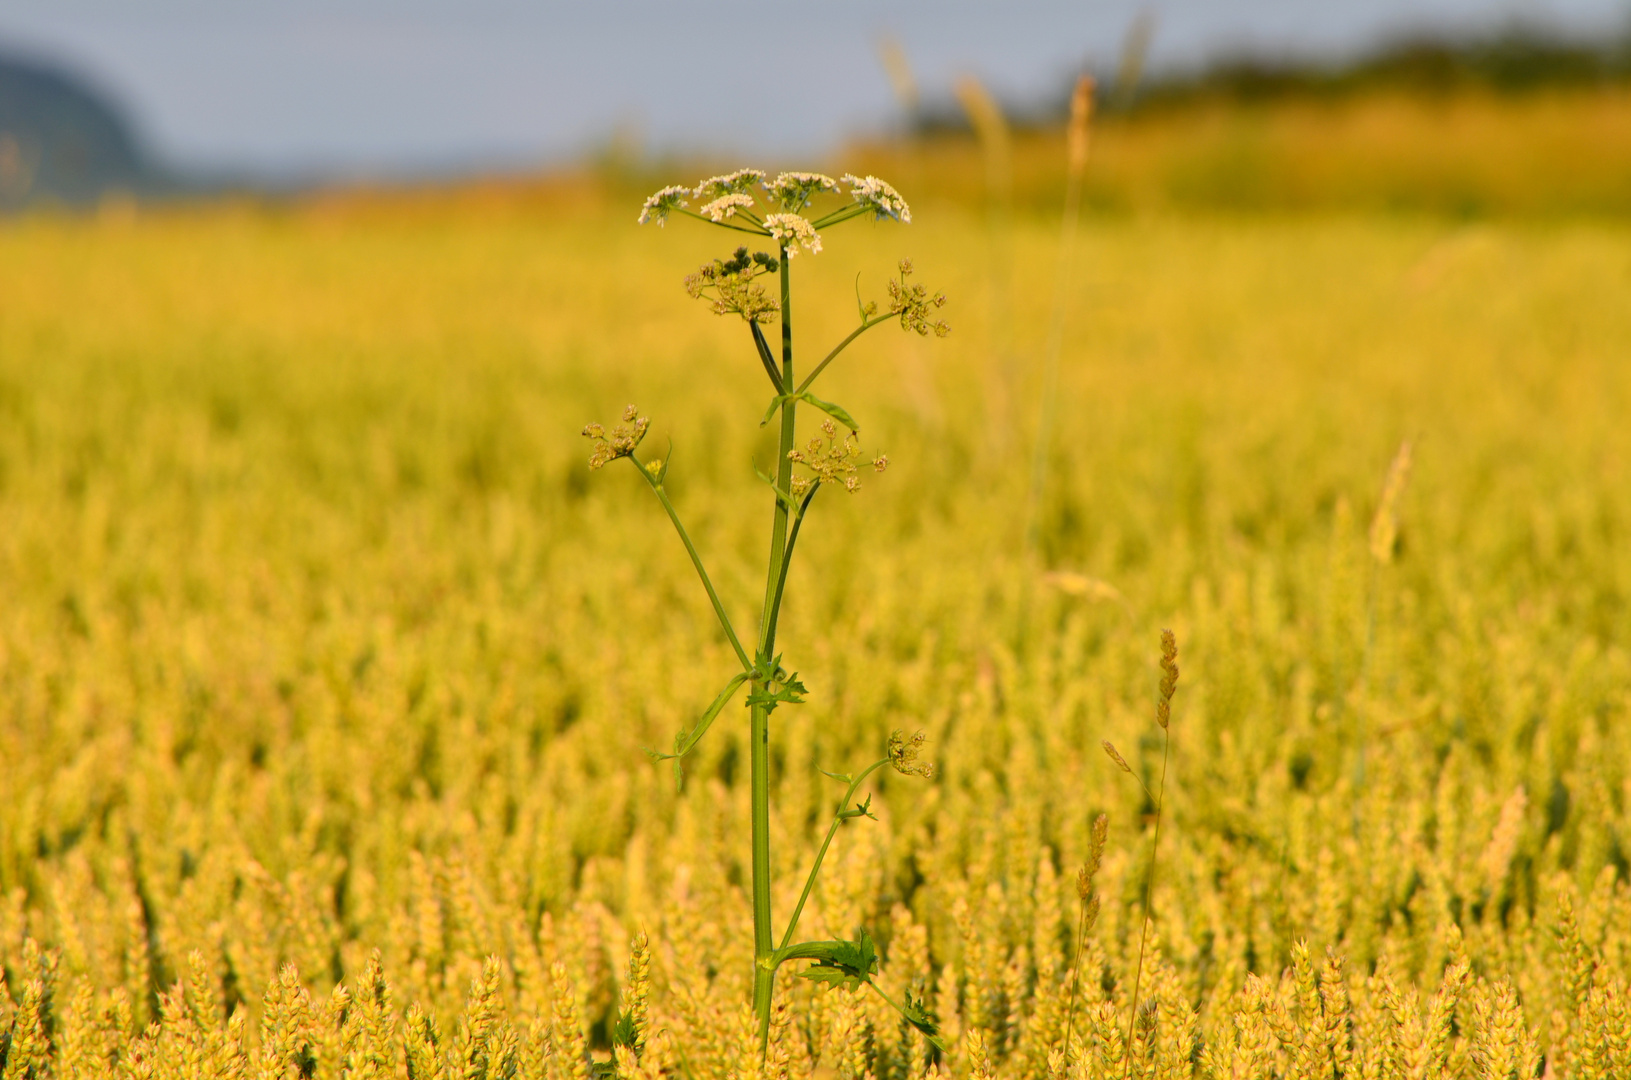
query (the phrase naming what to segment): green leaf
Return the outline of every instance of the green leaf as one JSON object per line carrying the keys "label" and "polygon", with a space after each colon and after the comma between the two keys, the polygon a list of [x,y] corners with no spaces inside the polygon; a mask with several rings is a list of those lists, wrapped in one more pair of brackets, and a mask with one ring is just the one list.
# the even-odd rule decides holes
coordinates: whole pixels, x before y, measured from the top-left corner
{"label": "green leaf", "polygon": [[762,427],[768,424],[779,408],[786,402],[792,399],[792,396],[784,393],[779,393],[771,402],[761,419],[760,426]]}
{"label": "green leaf", "polygon": [[771,402],[761,419],[760,426],[765,426],[780,408],[789,402],[800,401],[807,403],[830,416],[852,431],[859,432],[859,426],[851,414],[841,406],[818,398],[806,391],[789,394],[778,394]]}
{"label": "green leaf", "polygon": [[749,322],[757,351],[765,370],[778,394],[785,393],[786,388],[776,364],[772,351],[756,320]]}
{"label": "green leaf", "polygon": [[877,969],[877,957],[873,941],[865,928],[860,928],[854,941],[809,942],[791,949],[789,958],[813,958],[818,962],[802,973],[800,977],[853,990],[868,982]]}
{"label": "green leaf", "polygon": [[614,1046],[621,1046],[634,1047],[638,1034],[633,1015],[628,1012],[623,1012],[611,1032],[611,1038]]}
{"label": "green leaf", "polygon": [[772,712],[780,704],[802,704],[807,688],[797,677],[797,673],[787,673],[781,666],[781,655],[766,660],[761,659],[751,674],[754,686],[745,703],[749,708],[756,705],[765,707],[767,713]]}
{"label": "green leaf", "polygon": [[905,994],[905,1005],[899,1009],[904,1019],[914,1028],[924,1035],[932,1045],[944,1052],[947,1048],[941,1038],[941,1031],[938,1017],[923,998],[915,998],[909,990]]}
{"label": "green leaf", "polygon": [[861,817],[877,820],[870,810],[871,795],[869,794],[863,803],[856,804],[854,808],[839,811],[836,816],[840,821],[853,819]]}
{"label": "green leaf", "polygon": [[706,733],[714,721],[739,688],[753,676],[754,672],[739,672],[727,683],[725,687],[713,701],[698,722],[689,730],[683,730],[675,736],[674,753],[663,753],[647,748],[646,753],[656,761],[673,760],[677,791],[684,777],[679,760],[692,750]]}
{"label": "green leaf", "polygon": [[749,695],[745,704],[750,707],[756,705],[763,706],[767,712],[772,712],[780,704],[801,704],[804,700],[803,696],[808,690],[796,677],[796,673],[784,682],[763,686],[756,685]]}
{"label": "green leaf", "polygon": [[853,777],[849,774],[840,774],[817,768],[818,770],[828,777],[836,780],[847,785],[853,782]]}
{"label": "green leaf", "polygon": [[853,432],[859,432],[859,425],[848,411],[836,404],[824,401],[806,391],[795,396],[829,415]]}
{"label": "green leaf", "polygon": [[[780,502],[788,509],[789,513],[798,516],[802,515],[803,505],[796,500],[784,489],[778,485],[775,479],[758,470],[756,464],[754,468],[756,476],[772,488]],[[808,494],[805,501],[808,502]]]}

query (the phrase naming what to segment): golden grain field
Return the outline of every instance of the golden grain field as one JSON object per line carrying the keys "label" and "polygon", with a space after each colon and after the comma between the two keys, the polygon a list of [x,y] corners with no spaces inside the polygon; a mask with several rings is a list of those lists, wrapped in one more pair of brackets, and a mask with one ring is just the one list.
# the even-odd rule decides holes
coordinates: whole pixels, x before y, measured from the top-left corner
{"label": "golden grain field", "polygon": [[[1002,236],[954,204],[916,206],[911,227],[850,226],[795,264],[804,348],[843,336],[861,294],[877,296],[901,255],[951,298],[945,342],[880,328],[845,356],[828,381],[893,465],[814,509],[782,629],[811,701],[775,714],[775,910],[784,917],[840,788],[822,776],[875,759],[891,729],[925,730],[934,783],[878,773],[873,820],[844,825],[806,921],[824,937],[868,927],[881,944],[883,986],[925,993],[951,1046],[939,1057],[876,1001],[783,976],[770,1058],[758,1061],[751,1009],[745,723],[725,714],[679,790],[651,760],[712,696],[734,662],[662,513],[632,476],[589,472],[580,427],[638,402],[673,469],[667,485],[739,622],[762,589],[764,378],[744,331],[686,298],[679,278],[727,246],[701,229],[635,227],[637,207],[585,188],[528,202],[239,204],[0,225],[0,1078],[156,1077],[682,1077],[686,1080],[1182,1077],[1621,1077],[1631,1069],[1631,226],[1348,215],[1137,214],[1084,220],[1064,339],[1059,419],[1036,559],[1025,554],[1023,517],[1058,226],[1019,215]],[[1139,1016],[1125,1045],[1153,824],[1145,794],[1099,750],[1108,738],[1146,775],[1161,762],[1153,716],[1160,628],[1175,630],[1183,662]],[[1061,1052],[1077,915],[1075,881],[1098,812],[1111,829],[1068,1056]],[[1406,439],[1414,455],[1385,561],[1370,534],[1390,461]],[[637,1003],[645,1053],[611,1060],[611,1026]]]}

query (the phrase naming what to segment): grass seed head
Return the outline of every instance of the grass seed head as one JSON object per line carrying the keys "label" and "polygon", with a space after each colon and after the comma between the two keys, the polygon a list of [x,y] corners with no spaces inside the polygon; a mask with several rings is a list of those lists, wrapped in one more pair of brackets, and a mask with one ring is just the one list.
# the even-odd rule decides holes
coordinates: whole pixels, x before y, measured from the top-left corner
{"label": "grass seed head", "polygon": [[1179,675],[1179,669],[1176,662],[1177,654],[1177,645],[1175,636],[1170,629],[1163,629],[1161,636],[1162,658],[1160,663],[1163,673],[1159,688],[1160,696],[1157,705],[1156,719],[1164,731],[1169,728],[1171,700],[1174,696]]}
{"label": "grass seed head", "polygon": [[1389,468],[1369,534],[1369,546],[1372,557],[1380,565],[1390,564],[1396,551],[1399,526],[1399,506],[1408,480],[1412,462],[1412,444],[1407,440],[1402,442]]}
{"label": "grass seed head", "polygon": [[1091,76],[1083,75],[1078,80],[1072,96],[1067,141],[1067,162],[1072,177],[1080,177],[1087,163],[1095,81]]}

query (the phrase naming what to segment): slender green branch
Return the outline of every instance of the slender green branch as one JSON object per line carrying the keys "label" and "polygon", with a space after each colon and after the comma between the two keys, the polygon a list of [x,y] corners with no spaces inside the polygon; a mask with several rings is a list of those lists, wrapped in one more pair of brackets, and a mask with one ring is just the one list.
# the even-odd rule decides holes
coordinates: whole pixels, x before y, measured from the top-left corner
{"label": "slender green branch", "polygon": [[818,851],[800,897],[796,905],[782,942],[782,950],[789,948],[799,920],[818,875],[826,853],[839,827],[846,818],[845,813],[857,789],[871,774],[891,761],[886,757],[874,763],[852,780],[835,813],[826,836]]}
{"label": "slender green branch", "polygon": [[675,207],[674,211],[696,219],[705,223],[719,227],[747,233],[759,236],[771,236],[769,232],[762,228],[745,228],[722,221],[717,221],[683,207]]}
{"label": "slender green branch", "polygon": [[785,393],[785,388],[782,383],[780,373],[777,369],[774,357],[756,319],[748,322],[754,341],[756,350],[763,366],[775,390],[778,395]]}
{"label": "slender green branch", "polygon": [[803,520],[810,504],[820,487],[820,480],[814,482],[799,506],[790,531],[770,609],[767,637],[772,643],[775,637],[779,615],[793,553]]}
{"label": "slender green branch", "polygon": [[812,223],[812,228],[819,229],[833,226],[862,215],[871,211],[872,207],[862,203],[854,203],[830,212]]}
{"label": "slender green branch", "polygon": [[864,321],[826,355],[796,389],[795,394],[805,392],[828,365],[850,344],[864,332],[895,317],[893,314],[884,314]]}
{"label": "slender green branch", "polygon": [[665,510],[684,545],[711,601],[717,617],[744,670],[752,671],[753,665],[740,642],[711,580],[692,541],[678,516],[661,483],[632,455],[628,458],[648,484]]}

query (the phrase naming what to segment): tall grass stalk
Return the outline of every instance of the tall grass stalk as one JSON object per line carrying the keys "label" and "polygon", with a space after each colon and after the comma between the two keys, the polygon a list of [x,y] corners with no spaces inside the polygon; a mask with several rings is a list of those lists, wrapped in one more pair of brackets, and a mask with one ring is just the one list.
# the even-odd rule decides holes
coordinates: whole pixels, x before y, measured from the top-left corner
{"label": "tall grass stalk", "polygon": [[1133,1038],[1147,942],[1164,806],[1164,791],[1170,752],[1170,726],[1171,704],[1178,680],[1177,645],[1174,633],[1170,629],[1162,631],[1161,638],[1163,676],[1160,683],[1156,708],[1156,720],[1163,733],[1163,751],[1161,772],[1157,790],[1153,794],[1108,739],[1102,744],[1107,754],[1120,768],[1138,781],[1155,808],[1155,825],[1152,840],[1149,871],[1146,877],[1143,893],[1143,915],[1138,956],[1129,1008],[1127,1040],[1128,1054],[1126,1075],[1131,1076]]}
{"label": "tall grass stalk", "polygon": [[1370,560],[1366,605],[1364,648],[1360,677],[1360,699],[1356,711],[1357,734],[1354,773],[1354,830],[1357,837],[1360,824],[1361,810],[1360,804],[1367,778],[1366,773],[1369,732],[1369,701],[1375,649],[1378,598],[1384,572],[1393,560],[1397,549],[1401,502],[1412,464],[1412,446],[1408,439],[1401,443],[1389,467],[1369,531],[1368,542]]}
{"label": "tall grass stalk", "polygon": [[1037,424],[1026,513],[1025,547],[1034,557],[1039,546],[1039,518],[1057,408],[1059,366],[1072,283],[1083,178],[1087,161],[1095,84],[1091,76],[1083,75],[1078,80],[1072,98],[1067,140],[1067,184],[1062,218],[1049,334],[1044,351]]}

